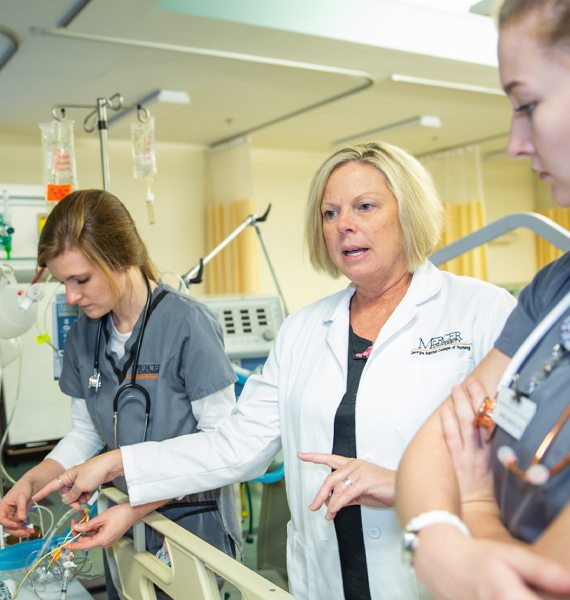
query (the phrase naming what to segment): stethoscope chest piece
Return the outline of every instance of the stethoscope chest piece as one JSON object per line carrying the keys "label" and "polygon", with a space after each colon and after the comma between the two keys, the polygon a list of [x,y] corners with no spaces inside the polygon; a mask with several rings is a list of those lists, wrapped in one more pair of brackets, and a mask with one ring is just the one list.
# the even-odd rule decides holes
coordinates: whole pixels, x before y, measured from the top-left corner
{"label": "stethoscope chest piece", "polygon": [[94,388],[96,393],[97,393],[101,385],[101,376],[100,371],[99,373],[97,369],[95,369],[93,375],[89,378],[88,387],[89,389]]}

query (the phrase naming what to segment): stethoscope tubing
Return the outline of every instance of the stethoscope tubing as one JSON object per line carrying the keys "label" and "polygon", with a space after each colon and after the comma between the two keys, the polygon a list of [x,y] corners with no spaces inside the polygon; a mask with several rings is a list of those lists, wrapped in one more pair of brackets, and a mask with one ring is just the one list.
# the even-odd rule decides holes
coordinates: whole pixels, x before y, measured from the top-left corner
{"label": "stethoscope tubing", "polygon": [[516,373],[530,354],[552,327],[564,314],[570,307],[570,293],[569,291],[535,328],[522,344],[512,358],[501,378],[499,388],[510,386]]}
{"label": "stethoscope tubing", "polygon": [[[146,441],[147,431],[151,407],[151,403],[150,396],[144,387],[136,383],[136,378],[143,338],[149,317],[150,302],[152,294],[149,279],[147,275],[143,273],[147,289],[147,296],[141,326],[141,330],[138,339],[134,362],[131,371],[131,381],[120,387],[115,394],[113,401],[113,424],[115,448],[118,448],[117,431],[119,404],[120,397],[129,389],[136,389],[142,392],[145,400],[145,422],[143,438],[142,442]],[[98,325],[94,358],[94,376],[99,377],[98,371],[101,334],[103,323],[102,317]],[[99,390],[97,386],[96,392]]]}

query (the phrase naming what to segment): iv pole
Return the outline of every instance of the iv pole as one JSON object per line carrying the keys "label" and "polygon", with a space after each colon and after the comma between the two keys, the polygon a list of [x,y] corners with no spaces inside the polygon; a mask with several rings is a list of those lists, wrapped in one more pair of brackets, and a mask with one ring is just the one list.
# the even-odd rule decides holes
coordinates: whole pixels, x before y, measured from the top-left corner
{"label": "iv pole", "polygon": [[[109,166],[107,146],[107,108],[114,111],[127,110],[136,110],[139,121],[146,122],[150,116],[149,110],[141,105],[125,105],[121,94],[117,93],[109,98],[98,98],[96,107],[88,114],[83,123],[84,131],[88,133],[92,133],[97,125],[99,132],[103,182],[103,188],[106,192],[110,190],[110,183]],[[93,109],[92,105],[70,104],[58,104],[53,106],[52,111],[52,115],[56,120],[61,121],[66,120],[66,112],[68,108],[74,108]]]}
{"label": "iv pole", "polygon": [[289,313],[283,293],[280,286],[274,269],[258,223],[264,222],[267,218],[271,208],[271,203],[264,214],[260,217],[255,214],[250,215],[232,232],[205,257],[200,259],[199,263],[184,275],[183,274],[182,279],[187,286],[202,282],[203,267],[248,226],[253,226],[255,229],[265,256],[278,293],[282,301],[286,317]]}
{"label": "iv pole", "polygon": [[[136,110],[138,119],[142,122],[146,122],[150,116],[150,111],[141,105],[125,105],[121,94],[117,93],[109,98],[97,98],[97,107],[84,118],[84,130],[88,133],[94,132],[96,123],[99,131],[103,181],[104,190],[109,192],[110,184],[107,145],[107,109],[115,111],[124,110]],[[248,226],[254,226],[264,253],[278,293],[281,298],[286,315],[289,314],[285,300],[274,269],[258,223],[265,221],[271,208],[271,203],[264,214],[260,217],[254,214],[247,217],[240,225],[193,268],[181,277],[186,286],[202,282],[203,267]],[[66,112],[68,108],[94,108],[90,105],[68,104],[57,104],[52,107],[52,116],[59,121],[66,120]]]}

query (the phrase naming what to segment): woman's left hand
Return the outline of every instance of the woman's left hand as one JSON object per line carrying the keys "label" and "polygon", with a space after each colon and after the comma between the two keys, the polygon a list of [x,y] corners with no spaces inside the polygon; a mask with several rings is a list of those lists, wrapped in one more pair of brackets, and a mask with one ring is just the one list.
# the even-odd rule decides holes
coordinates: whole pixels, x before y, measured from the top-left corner
{"label": "woman's left hand", "polygon": [[298,453],[298,457],[303,461],[327,465],[335,470],[327,477],[310,507],[314,511],[319,510],[324,503],[327,507],[326,519],[331,521],[342,507],[353,505],[359,505],[384,508],[394,506],[394,499],[396,471],[389,470],[364,460],[344,457],[331,454],[309,453]]}
{"label": "woman's left hand", "polygon": [[471,503],[488,502],[495,503],[491,462],[491,445],[485,442],[486,431],[474,428],[473,423],[475,416],[473,406],[481,403],[485,397],[485,393],[480,383],[476,379],[471,379],[466,382],[466,389],[462,386],[457,385],[452,388],[453,406],[444,404],[440,409],[441,424],[457,477],[462,504]]}

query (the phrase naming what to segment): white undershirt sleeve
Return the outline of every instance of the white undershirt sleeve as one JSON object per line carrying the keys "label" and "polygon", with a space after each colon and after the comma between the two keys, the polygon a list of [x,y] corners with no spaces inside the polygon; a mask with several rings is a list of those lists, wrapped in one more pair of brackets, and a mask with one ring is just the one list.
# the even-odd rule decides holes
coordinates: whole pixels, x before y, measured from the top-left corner
{"label": "white undershirt sleeve", "polygon": [[71,413],[72,429],[56,446],[46,457],[57,461],[66,469],[78,464],[82,463],[96,455],[103,449],[104,443],[94,425],[89,413],[84,399],[75,398],[71,398]]}
{"label": "white undershirt sleeve", "polygon": [[192,411],[197,421],[197,426],[200,431],[213,431],[223,423],[228,418],[236,404],[235,395],[235,387],[232,385],[198,400],[192,401]]}

